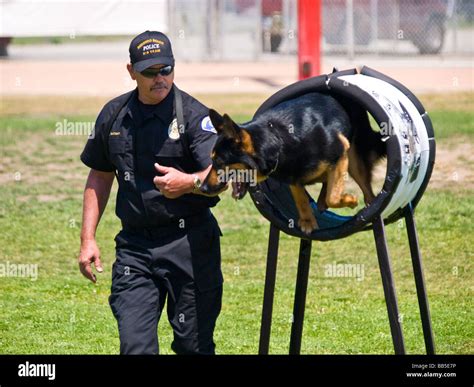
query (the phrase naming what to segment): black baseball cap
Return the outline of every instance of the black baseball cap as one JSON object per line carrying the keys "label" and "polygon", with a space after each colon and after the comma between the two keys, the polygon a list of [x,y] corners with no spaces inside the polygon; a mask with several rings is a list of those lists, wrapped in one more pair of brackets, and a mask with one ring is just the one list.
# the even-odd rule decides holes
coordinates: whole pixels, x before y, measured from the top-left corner
{"label": "black baseball cap", "polygon": [[158,64],[174,66],[175,63],[170,41],[166,35],[157,31],[145,31],[134,38],[131,43],[129,48],[130,60],[134,70],[138,72],[141,72],[147,68]]}

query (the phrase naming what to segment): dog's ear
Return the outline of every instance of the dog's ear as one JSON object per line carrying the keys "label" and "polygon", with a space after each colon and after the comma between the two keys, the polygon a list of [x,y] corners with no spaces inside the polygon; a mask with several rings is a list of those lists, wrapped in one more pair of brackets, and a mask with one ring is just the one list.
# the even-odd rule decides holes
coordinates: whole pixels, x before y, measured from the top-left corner
{"label": "dog's ear", "polygon": [[222,133],[224,125],[224,118],[216,111],[212,109],[209,109],[209,116],[212,123],[218,134]]}
{"label": "dog's ear", "polygon": [[212,109],[209,109],[209,116],[212,123],[218,134],[224,136],[228,138],[235,139],[236,141],[240,140],[239,134],[240,130],[239,126],[231,119],[229,115],[225,114],[222,116],[216,111]]}
{"label": "dog's ear", "polygon": [[241,128],[231,119],[229,115],[225,114],[224,113],[223,120],[224,124],[223,125],[223,133],[226,137],[239,141],[241,140],[240,135]]}

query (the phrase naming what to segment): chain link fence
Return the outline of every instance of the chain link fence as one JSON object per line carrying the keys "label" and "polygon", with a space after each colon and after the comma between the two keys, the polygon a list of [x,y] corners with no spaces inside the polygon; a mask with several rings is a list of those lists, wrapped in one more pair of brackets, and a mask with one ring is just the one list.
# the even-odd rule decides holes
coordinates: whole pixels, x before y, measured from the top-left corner
{"label": "chain link fence", "polygon": [[356,53],[390,53],[396,55],[406,55],[474,52],[473,40],[472,1],[438,0],[327,0],[323,2],[323,47],[325,52],[338,52],[345,53],[352,57]]}
{"label": "chain link fence", "polygon": [[[323,55],[345,55],[351,59],[355,55],[371,54],[409,56],[429,54],[434,55],[474,55],[474,0],[322,0],[322,43]],[[269,55],[295,55],[297,51],[297,0],[169,0],[170,33],[181,58],[189,60],[257,60]]]}

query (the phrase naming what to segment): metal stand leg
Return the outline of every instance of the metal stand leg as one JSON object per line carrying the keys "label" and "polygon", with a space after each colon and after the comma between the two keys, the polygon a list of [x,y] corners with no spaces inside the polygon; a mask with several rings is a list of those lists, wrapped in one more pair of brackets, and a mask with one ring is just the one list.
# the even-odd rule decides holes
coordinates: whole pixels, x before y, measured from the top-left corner
{"label": "metal stand leg", "polygon": [[430,315],[429,307],[425,285],[421,257],[413,210],[410,204],[406,210],[405,217],[412,261],[416,287],[424,337],[425,345],[427,354],[435,354],[435,347]]}
{"label": "metal stand leg", "polygon": [[260,336],[259,349],[259,354],[264,355],[269,353],[269,345],[272,320],[272,314],[276,274],[280,231],[271,223],[270,228],[268,249],[264,293]]}
{"label": "metal stand leg", "polygon": [[382,217],[380,216],[373,221],[373,228],[379,264],[387,308],[395,354],[405,354],[404,342],[396,295],[395,288],[390,262],[385,234],[385,228]]}
{"label": "metal stand leg", "polygon": [[289,353],[294,355],[300,353],[304,318],[305,305],[310,263],[312,241],[310,240],[301,239],[300,246],[298,266],[293,315],[293,321],[291,331],[291,335]]}

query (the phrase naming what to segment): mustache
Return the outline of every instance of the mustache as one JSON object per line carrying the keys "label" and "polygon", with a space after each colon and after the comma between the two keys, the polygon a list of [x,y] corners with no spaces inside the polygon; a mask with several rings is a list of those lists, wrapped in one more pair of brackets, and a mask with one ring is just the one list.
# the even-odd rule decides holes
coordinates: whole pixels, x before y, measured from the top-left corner
{"label": "mustache", "polygon": [[165,88],[163,89],[168,89],[168,85],[164,82],[159,82],[155,84],[149,89],[151,90],[160,89]]}

